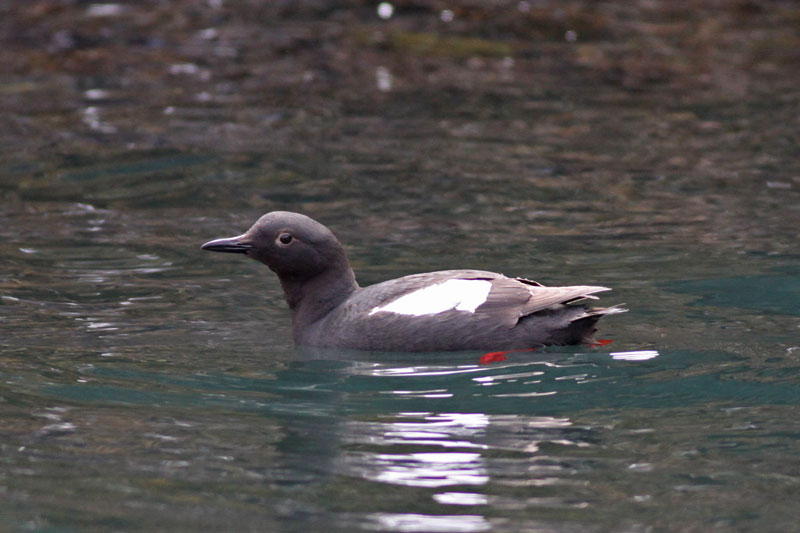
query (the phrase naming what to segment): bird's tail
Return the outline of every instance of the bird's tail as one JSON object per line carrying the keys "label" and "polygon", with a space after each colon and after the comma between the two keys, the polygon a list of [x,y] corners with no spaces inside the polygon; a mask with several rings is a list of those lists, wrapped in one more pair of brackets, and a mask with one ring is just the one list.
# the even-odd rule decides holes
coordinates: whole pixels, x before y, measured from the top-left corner
{"label": "bird's tail", "polygon": [[598,329],[594,326],[600,318],[609,315],[623,313],[629,310],[621,306],[625,304],[618,304],[604,308],[588,308],[581,314],[572,319],[571,323],[579,323],[582,327],[577,328],[581,333],[581,344],[592,344],[596,343],[594,334]]}

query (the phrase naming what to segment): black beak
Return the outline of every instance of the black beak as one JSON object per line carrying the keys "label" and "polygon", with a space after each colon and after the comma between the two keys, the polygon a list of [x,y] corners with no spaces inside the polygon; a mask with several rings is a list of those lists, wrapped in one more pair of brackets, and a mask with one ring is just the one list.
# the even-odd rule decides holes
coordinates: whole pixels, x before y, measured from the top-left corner
{"label": "black beak", "polygon": [[208,242],[202,245],[200,249],[218,252],[237,253],[245,253],[254,247],[250,244],[246,244],[239,241],[244,236],[237,236],[237,237],[217,239]]}

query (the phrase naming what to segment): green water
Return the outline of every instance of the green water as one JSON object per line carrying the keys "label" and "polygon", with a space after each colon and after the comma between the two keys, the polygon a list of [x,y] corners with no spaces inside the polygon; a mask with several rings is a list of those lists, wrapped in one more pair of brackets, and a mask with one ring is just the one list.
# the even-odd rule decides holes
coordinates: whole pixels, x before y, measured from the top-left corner
{"label": "green water", "polygon": [[[17,531],[527,531],[796,531],[800,491],[800,313],[798,105],[796,6],[778,1],[768,10],[742,4],[717,11],[699,1],[686,13],[663,4],[569,4],[561,17],[550,2],[463,6],[450,24],[427,6],[380,21],[373,5],[284,4],[163,4],[151,13],[132,3],[115,15],[78,3],[47,10],[44,2],[2,7],[5,76],[0,82],[0,102],[7,125],[0,137],[0,530]],[[295,350],[281,288],[267,268],[243,257],[201,252],[201,242],[242,232],[261,214],[278,208],[304,212],[328,225],[343,242],[362,286],[414,272],[452,268],[488,269],[548,283],[613,286],[600,303],[624,303],[631,312],[603,319],[598,336],[611,344],[508,353],[506,359],[482,365],[480,352],[420,354]],[[561,38],[574,26],[578,41]]]}

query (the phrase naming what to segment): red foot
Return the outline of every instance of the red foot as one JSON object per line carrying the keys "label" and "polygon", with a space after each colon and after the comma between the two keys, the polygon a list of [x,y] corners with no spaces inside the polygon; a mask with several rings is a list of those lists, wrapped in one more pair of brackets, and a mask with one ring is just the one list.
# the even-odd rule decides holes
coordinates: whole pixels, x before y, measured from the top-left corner
{"label": "red foot", "polygon": [[610,344],[614,341],[610,339],[596,339],[594,343],[589,346],[592,347],[596,347],[605,346]]}
{"label": "red foot", "polygon": [[485,354],[481,356],[478,362],[479,365],[486,365],[507,360],[506,353],[508,352],[491,352]]}
{"label": "red foot", "polygon": [[478,363],[480,365],[486,365],[507,360],[506,354],[514,352],[534,351],[536,348],[531,348],[527,349],[522,349],[502,351],[492,352],[487,353],[481,356]]}

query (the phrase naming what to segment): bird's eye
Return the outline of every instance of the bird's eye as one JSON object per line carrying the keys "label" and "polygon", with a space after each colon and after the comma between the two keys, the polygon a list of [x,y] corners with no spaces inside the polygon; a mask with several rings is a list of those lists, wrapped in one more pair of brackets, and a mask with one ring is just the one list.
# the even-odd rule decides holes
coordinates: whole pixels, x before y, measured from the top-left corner
{"label": "bird's eye", "polygon": [[283,232],[285,233],[281,233],[278,237],[278,240],[281,244],[286,245],[290,244],[293,240],[293,238],[291,234],[287,233]]}

